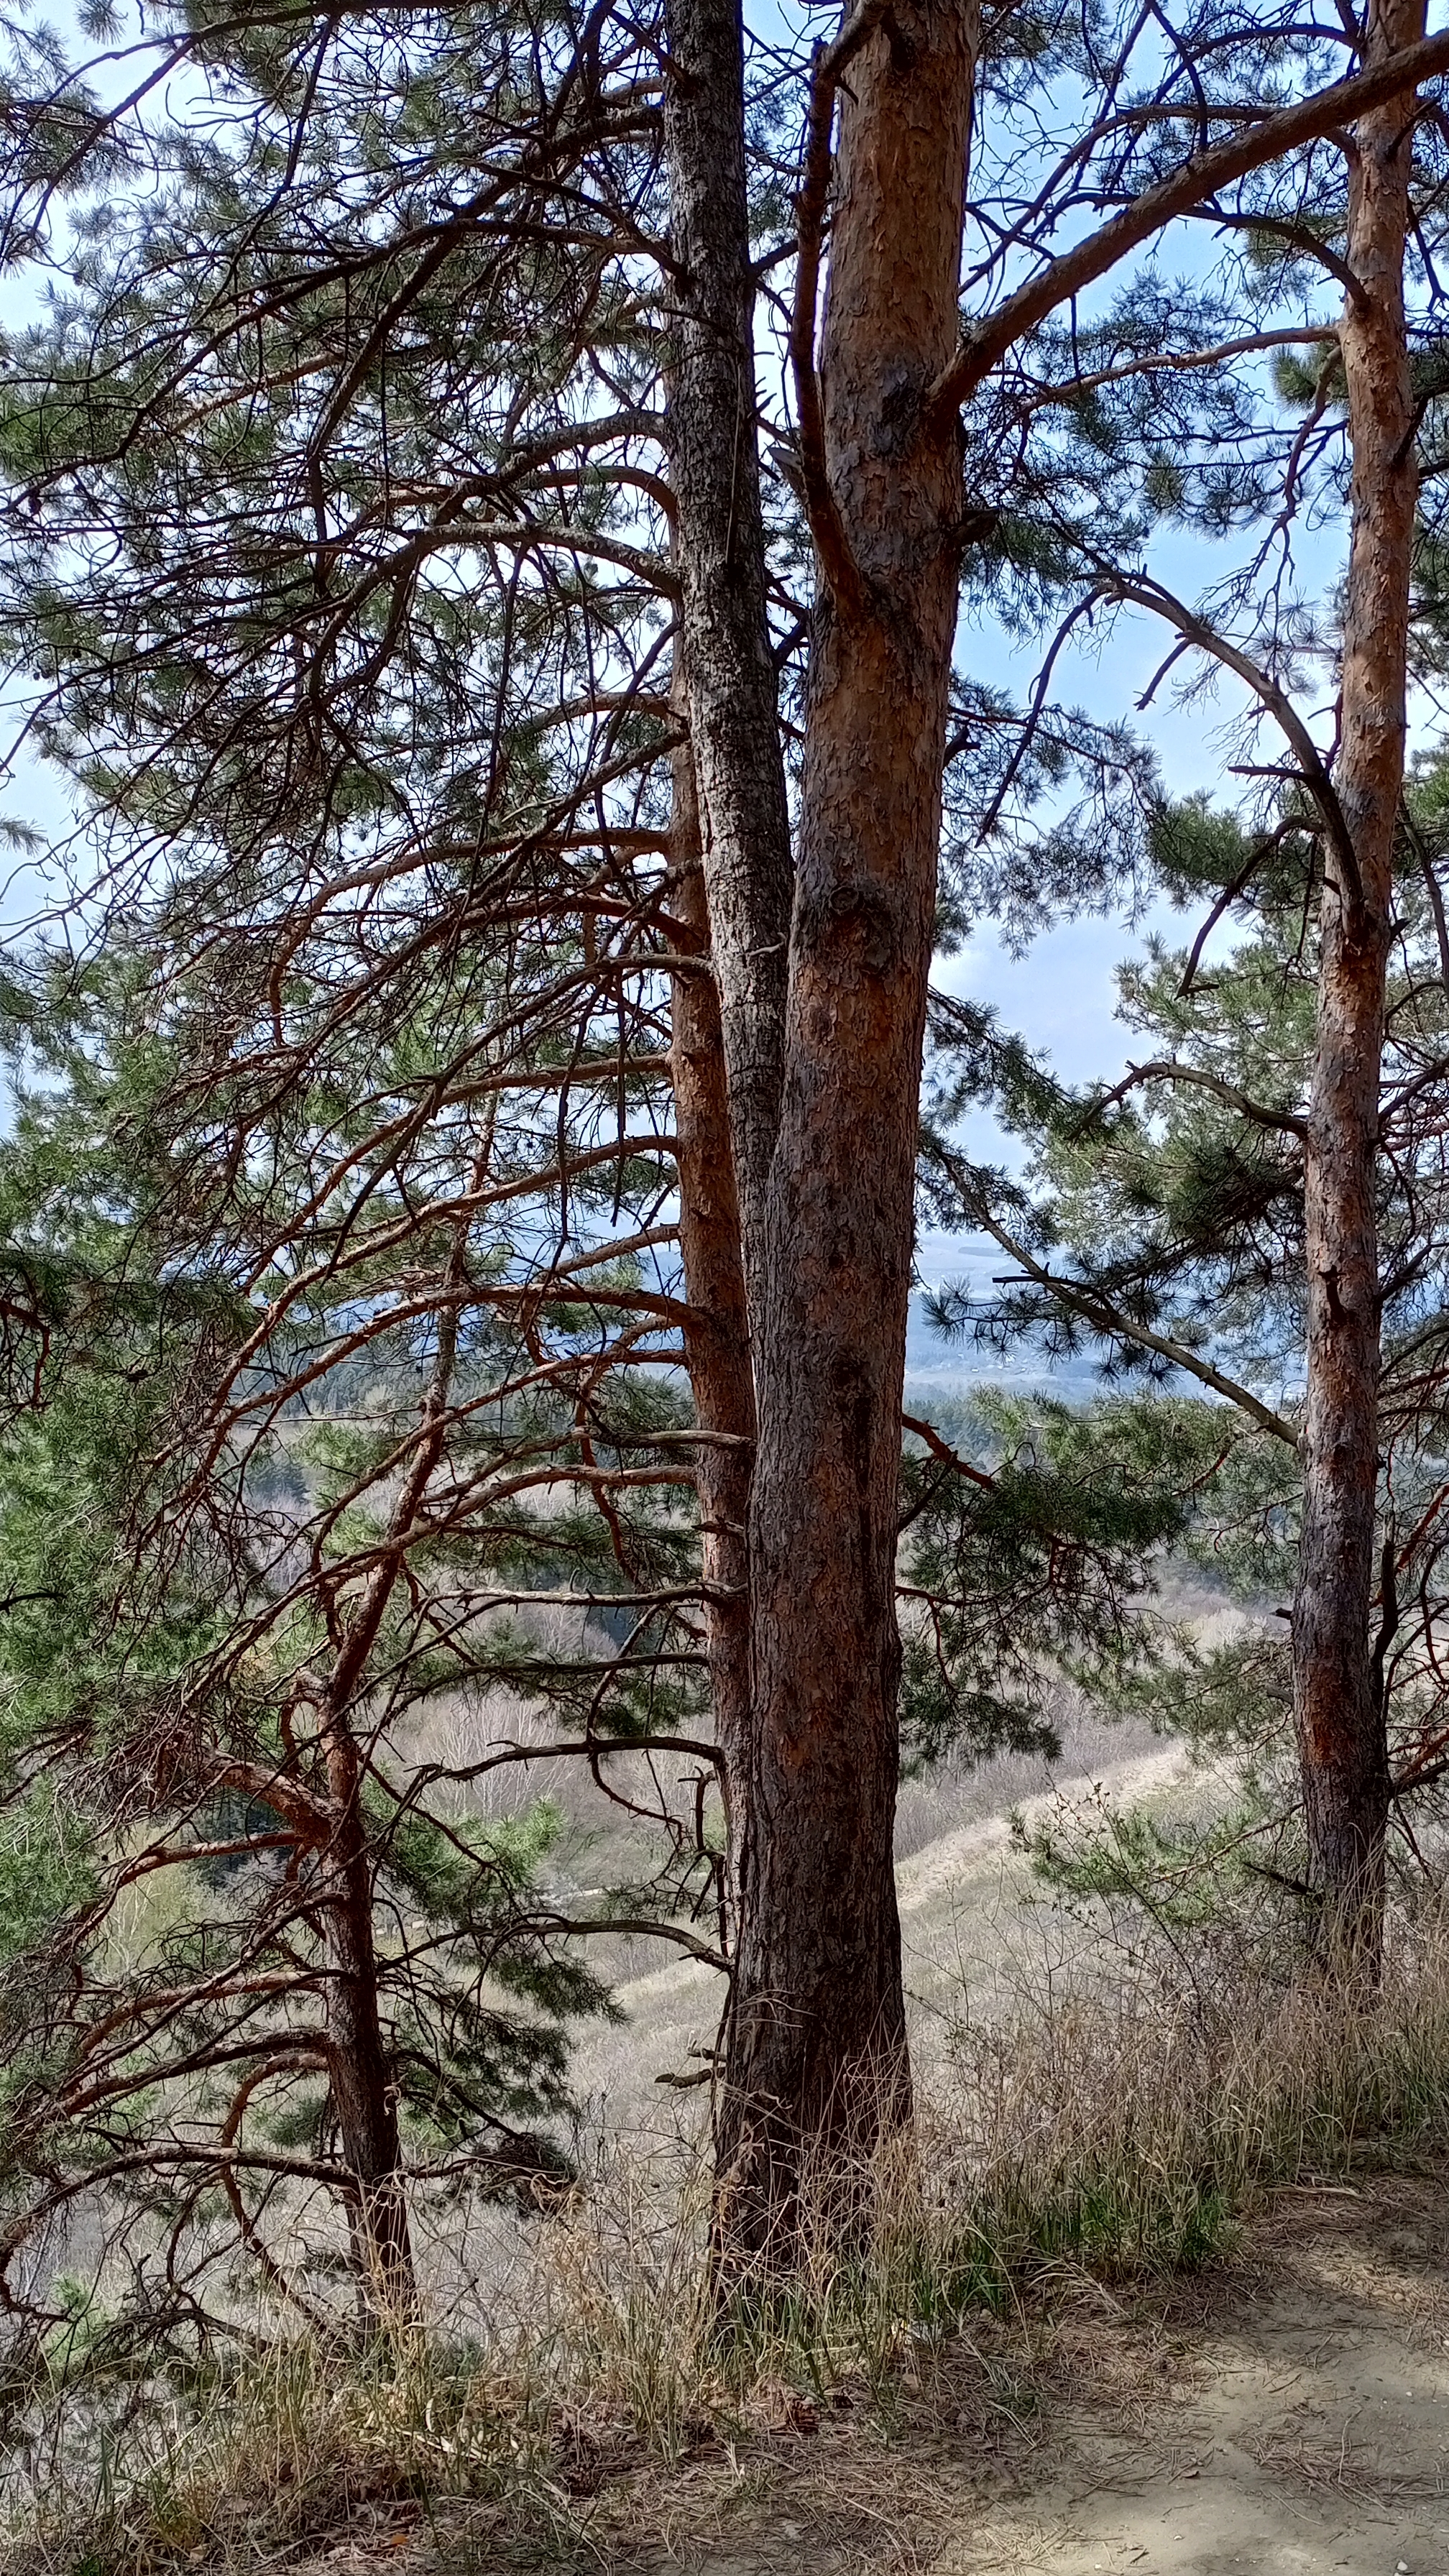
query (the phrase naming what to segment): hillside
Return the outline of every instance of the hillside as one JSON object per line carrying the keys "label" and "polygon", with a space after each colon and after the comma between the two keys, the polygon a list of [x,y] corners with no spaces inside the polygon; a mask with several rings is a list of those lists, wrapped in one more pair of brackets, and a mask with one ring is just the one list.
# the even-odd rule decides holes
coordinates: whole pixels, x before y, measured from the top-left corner
{"label": "hillside", "polygon": [[[1061,1943],[1064,1926],[1035,1896],[1030,1868],[1012,1842],[1012,1814],[1032,1823],[1099,1793],[1125,1800],[1177,1805],[1208,1794],[1192,1777],[1185,1748],[1153,1737],[1145,1728],[1124,1731],[1081,1717],[1066,1733],[1059,1764],[1009,1755],[971,1771],[905,1786],[899,1819],[897,1877],[914,2060],[927,2068],[940,2054],[953,2019],[980,2009],[1012,1974],[1018,1949]],[[616,1998],[624,2017],[621,2027],[585,2026],[579,2033],[573,2062],[576,2093],[598,2125],[617,2133],[658,2117],[660,2079],[696,2068],[712,2037],[719,2010],[719,1982],[707,1968],[668,1953],[663,1944],[636,1941],[623,1950]]]}

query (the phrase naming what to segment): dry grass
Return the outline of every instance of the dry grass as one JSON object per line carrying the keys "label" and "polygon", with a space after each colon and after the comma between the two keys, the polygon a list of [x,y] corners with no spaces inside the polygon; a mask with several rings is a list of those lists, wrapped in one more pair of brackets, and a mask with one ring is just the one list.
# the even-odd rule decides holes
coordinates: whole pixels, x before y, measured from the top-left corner
{"label": "dry grass", "polygon": [[1212,2253],[1257,2186],[1332,2178],[1369,2152],[1390,2156],[1443,2133],[1449,2096],[1449,1911],[1437,1903],[1394,1925],[1381,1993],[1368,2002],[1325,1980],[1270,1982],[1243,1966],[1241,1950],[1217,1966],[1164,1944],[1125,1970],[1111,1949],[1052,1976],[1004,2017],[955,2029],[943,2143],[927,2159],[948,2234],[952,2209],[969,2208],[1010,2274],[1040,2255],[1065,2251],[1106,2275],[1143,2266],[1176,2268]]}
{"label": "dry grass", "polygon": [[788,2295],[758,2303],[723,2337],[704,2297],[705,2164],[690,2142],[606,2145],[568,2207],[533,2221],[511,2259],[441,2327],[342,2356],[263,2319],[220,2360],[122,2391],[59,2385],[33,2407],[12,2470],[11,2576],[137,2576],[290,2557],[361,2514],[383,2548],[442,2514],[492,2551],[500,2518],[533,2554],[617,2553],[617,2498],[668,2547],[672,2498],[689,2491],[697,2530],[768,2513],[780,2460],[809,2444],[819,2526],[841,2566],[890,2556],[889,2440],[907,2426],[916,2434],[911,2511],[921,2531],[932,2521],[919,2444],[926,2422],[968,2425],[982,2457],[1033,2441],[1041,2317],[1074,2279],[1110,2305],[1124,2279],[1198,2264],[1221,2248],[1261,2188],[1330,2177],[1440,2142],[1449,2092],[1449,1924],[1433,1911],[1398,1930],[1382,1994],[1370,2009],[1332,1992],[1097,1963],[1022,1990],[1009,2014],[956,2029],[947,2079],[870,2175],[876,2222],[869,2248],[845,2254],[819,2229]]}

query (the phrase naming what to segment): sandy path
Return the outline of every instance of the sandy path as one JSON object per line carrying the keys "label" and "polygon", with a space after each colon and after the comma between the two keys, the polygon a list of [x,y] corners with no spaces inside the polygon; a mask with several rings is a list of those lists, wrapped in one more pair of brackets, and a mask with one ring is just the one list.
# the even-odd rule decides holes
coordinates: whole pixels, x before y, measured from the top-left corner
{"label": "sandy path", "polygon": [[1234,2259],[1193,2278],[1108,2288],[1064,2269],[1046,2304],[1016,2318],[973,2317],[963,2338],[904,2374],[884,2420],[859,2389],[820,2406],[779,2403],[727,2442],[708,2436],[667,2463],[603,2409],[595,2428],[597,2473],[569,2486],[577,2530],[521,2519],[512,2504],[387,2501],[364,2509],[318,2550],[285,2552],[286,2576],[504,2576],[508,2568],[577,2576],[1445,2576],[1449,2568],[1449,2194],[1429,2179],[1382,2175],[1348,2191],[1281,2191],[1249,2227]]}
{"label": "sandy path", "polygon": [[1357,2194],[1282,2194],[1246,2261],[1224,2282],[1213,2313],[1177,2347],[1178,2389],[1105,2409],[1081,2401],[1064,2405],[1042,2474],[986,2514],[936,2561],[937,2576],[1153,2576],[1330,2576],[1439,2575],[1449,2564],[1449,2208],[1424,2186],[1386,2180]]}

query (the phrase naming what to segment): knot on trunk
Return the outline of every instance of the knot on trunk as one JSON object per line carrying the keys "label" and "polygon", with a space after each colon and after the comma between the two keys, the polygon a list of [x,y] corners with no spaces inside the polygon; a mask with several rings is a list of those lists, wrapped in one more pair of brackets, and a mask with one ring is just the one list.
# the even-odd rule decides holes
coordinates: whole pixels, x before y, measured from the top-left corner
{"label": "knot on trunk", "polygon": [[893,889],[868,884],[843,882],[821,895],[801,898],[798,935],[805,947],[817,947],[843,931],[858,948],[861,964],[874,973],[882,973],[897,963],[902,955],[904,930],[900,895]]}

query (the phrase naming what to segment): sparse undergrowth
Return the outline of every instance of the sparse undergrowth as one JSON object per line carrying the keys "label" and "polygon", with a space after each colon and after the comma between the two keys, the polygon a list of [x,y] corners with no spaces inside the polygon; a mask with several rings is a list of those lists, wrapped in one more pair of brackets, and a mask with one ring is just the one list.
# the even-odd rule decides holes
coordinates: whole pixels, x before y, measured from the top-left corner
{"label": "sparse undergrowth", "polygon": [[740,2311],[726,2335],[708,2310],[703,2259],[708,2172],[698,2147],[617,2143],[599,2152],[589,2184],[528,2227],[509,2275],[448,2322],[346,2353],[278,2325],[216,2345],[205,2362],[119,2382],[90,2376],[78,2342],[52,2352],[52,2382],[13,2452],[5,2564],[13,2576],[164,2576],[183,2567],[243,2567],[303,2551],[370,2506],[406,2529],[479,2517],[496,2542],[500,2514],[523,2551],[552,2556],[581,2547],[611,2481],[725,2454],[733,2464],[852,2409],[888,2440],[929,2373],[944,2374],[960,2421],[959,2354],[967,2354],[980,2435],[1029,2411],[1033,2344],[1066,2279],[1121,2278],[1194,2266],[1221,2250],[1260,2189],[1423,2155],[1442,2142],[1449,2089],[1449,1931],[1437,1910],[1399,1930],[1382,1993],[1371,2005],[1329,1991],[1164,1973],[1161,1960],[1054,1979],[997,2022],[958,2027],[943,2079],[872,2176],[876,2227],[868,2250],[844,2256],[819,2232],[789,2293]]}

